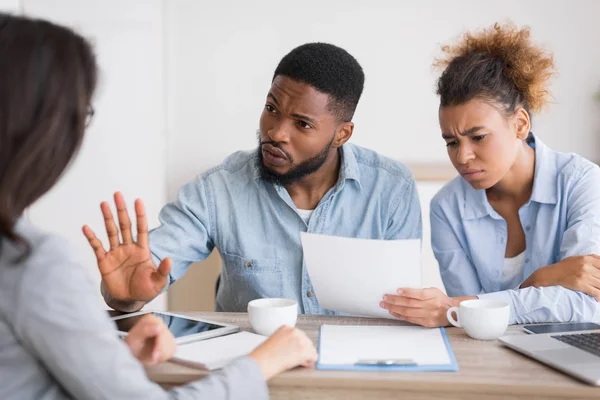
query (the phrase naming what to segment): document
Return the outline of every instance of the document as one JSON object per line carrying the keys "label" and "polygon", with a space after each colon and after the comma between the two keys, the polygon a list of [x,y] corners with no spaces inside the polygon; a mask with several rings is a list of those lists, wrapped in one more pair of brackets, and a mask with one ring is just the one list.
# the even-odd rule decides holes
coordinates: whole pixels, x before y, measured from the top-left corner
{"label": "document", "polygon": [[329,236],[301,232],[301,239],[306,267],[308,271],[316,297],[323,308],[352,315],[381,318],[395,319],[387,310],[380,308],[379,304],[384,294],[395,294],[399,288],[421,288],[421,243],[419,239],[385,241],[381,240],[360,239]]}
{"label": "document", "polygon": [[178,345],[175,355],[171,361],[176,362],[192,367],[202,369],[213,370],[222,368],[237,358],[247,355],[264,342],[268,337],[259,335],[250,332],[242,331],[242,332],[180,345]]}
{"label": "document", "polygon": [[433,329],[416,326],[360,326],[338,325],[322,325],[320,332],[318,369],[333,370],[396,370],[419,371],[455,371],[459,368],[444,328],[437,328]]}

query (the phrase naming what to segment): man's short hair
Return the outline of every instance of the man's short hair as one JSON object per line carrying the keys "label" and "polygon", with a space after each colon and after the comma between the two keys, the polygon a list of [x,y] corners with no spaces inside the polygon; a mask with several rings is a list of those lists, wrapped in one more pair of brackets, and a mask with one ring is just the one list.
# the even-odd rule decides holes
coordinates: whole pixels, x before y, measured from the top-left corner
{"label": "man's short hair", "polygon": [[297,81],[305,83],[330,96],[328,110],[341,122],[351,121],[364,87],[364,74],[362,68],[356,59],[345,50],[339,47],[325,43],[308,43],[295,48],[281,60],[274,73],[273,80],[280,75],[285,76]]}

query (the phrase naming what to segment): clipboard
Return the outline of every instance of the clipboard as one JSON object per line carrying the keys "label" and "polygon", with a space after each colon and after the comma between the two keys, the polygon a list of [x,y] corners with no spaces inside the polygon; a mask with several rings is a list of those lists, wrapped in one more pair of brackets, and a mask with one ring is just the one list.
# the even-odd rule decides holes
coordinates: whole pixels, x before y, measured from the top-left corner
{"label": "clipboard", "polygon": [[319,358],[316,365],[317,370],[368,371],[399,371],[422,372],[455,372],[460,369],[446,332],[445,328],[425,328],[417,326],[373,326],[339,325],[321,325],[319,336]]}

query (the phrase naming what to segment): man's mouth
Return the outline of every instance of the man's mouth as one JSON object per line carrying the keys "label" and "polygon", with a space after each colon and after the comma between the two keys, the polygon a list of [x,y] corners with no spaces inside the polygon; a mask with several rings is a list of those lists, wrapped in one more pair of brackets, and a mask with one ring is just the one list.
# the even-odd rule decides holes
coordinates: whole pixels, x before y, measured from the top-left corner
{"label": "man's mouth", "polygon": [[266,163],[277,167],[284,165],[288,161],[288,157],[282,150],[269,144],[264,144],[261,148],[263,159]]}

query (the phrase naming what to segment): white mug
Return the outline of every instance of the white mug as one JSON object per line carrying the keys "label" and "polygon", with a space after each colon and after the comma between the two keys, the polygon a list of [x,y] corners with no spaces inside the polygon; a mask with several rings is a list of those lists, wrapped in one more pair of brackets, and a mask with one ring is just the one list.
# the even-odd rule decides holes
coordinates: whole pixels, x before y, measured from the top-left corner
{"label": "white mug", "polygon": [[[482,340],[491,340],[496,339],[504,333],[508,326],[510,314],[510,308],[509,303],[498,301],[478,299],[462,301],[458,307],[451,307],[447,312],[447,317],[450,323],[455,326],[460,328],[464,328],[466,333],[472,338]],[[457,317],[455,320],[452,313],[456,313]]]}
{"label": "white mug", "polygon": [[267,298],[250,301],[247,308],[249,316],[249,320],[252,327],[255,332],[262,335],[269,336],[283,325],[294,327],[296,323],[298,312],[298,305],[296,301],[290,299],[278,298]]}

